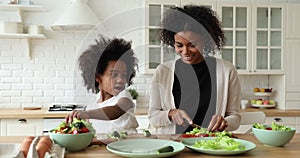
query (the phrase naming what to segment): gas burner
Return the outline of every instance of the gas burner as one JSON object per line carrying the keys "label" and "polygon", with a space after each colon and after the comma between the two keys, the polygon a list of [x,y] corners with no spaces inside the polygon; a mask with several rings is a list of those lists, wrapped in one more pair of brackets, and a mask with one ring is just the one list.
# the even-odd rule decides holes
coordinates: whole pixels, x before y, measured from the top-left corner
{"label": "gas burner", "polygon": [[69,104],[55,104],[51,106],[51,108],[50,106],[48,110],[49,112],[54,111],[66,111],[81,110],[85,110],[86,108],[87,107],[83,105]]}

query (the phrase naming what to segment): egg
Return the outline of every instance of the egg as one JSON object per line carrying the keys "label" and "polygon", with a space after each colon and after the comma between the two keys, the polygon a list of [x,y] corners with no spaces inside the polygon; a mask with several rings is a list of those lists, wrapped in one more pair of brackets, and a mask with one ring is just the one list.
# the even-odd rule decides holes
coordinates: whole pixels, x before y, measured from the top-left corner
{"label": "egg", "polygon": [[32,142],[34,138],[34,137],[29,136],[25,138],[24,139],[20,146],[19,150],[23,152],[24,157],[27,157],[28,151]]}
{"label": "egg", "polygon": [[46,144],[47,144],[47,145],[51,150],[52,144],[52,142],[50,138],[48,137],[40,137],[39,143],[43,143],[42,142]]}
{"label": "egg", "polygon": [[39,158],[44,158],[45,154],[45,153],[50,151],[50,148],[49,148],[47,143],[45,142],[40,142],[36,145],[36,149],[39,156]]}

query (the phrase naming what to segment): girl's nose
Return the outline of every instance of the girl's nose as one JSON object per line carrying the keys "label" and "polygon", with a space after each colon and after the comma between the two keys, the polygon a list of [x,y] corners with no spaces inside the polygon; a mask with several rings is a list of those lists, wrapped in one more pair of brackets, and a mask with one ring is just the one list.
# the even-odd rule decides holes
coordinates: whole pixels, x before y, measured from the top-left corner
{"label": "girl's nose", "polygon": [[118,83],[125,83],[126,81],[126,76],[122,75],[118,75],[117,80]]}

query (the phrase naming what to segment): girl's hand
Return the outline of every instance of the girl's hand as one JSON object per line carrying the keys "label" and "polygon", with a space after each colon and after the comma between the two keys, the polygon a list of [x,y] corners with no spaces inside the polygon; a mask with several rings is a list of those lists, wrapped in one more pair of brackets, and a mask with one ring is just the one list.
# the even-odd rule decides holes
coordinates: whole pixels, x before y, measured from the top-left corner
{"label": "girl's hand", "polygon": [[186,125],[184,119],[187,120],[189,124],[192,124],[193,122],[189,116],[188,116],[184,110],[176,109],[172,109],[170,110],[168,115],[171,120],[175,123],[179,125],[185,126]]}
{"label": "girl's hand", "polygon": [[88,112],[84,111],[79,111],[75,110],[73,111],[65,118],[65,122],[67,123],[71,123],[73,122],[73,118],[82,119],[88,119],[89,117],[89,116]]}
{"label": "girl's hand", "polygon": [[208,128],[209,131],[224,131],[228,126],[228,124],[226,120],[220,115],[214,115],[211,120],[209,125]]}

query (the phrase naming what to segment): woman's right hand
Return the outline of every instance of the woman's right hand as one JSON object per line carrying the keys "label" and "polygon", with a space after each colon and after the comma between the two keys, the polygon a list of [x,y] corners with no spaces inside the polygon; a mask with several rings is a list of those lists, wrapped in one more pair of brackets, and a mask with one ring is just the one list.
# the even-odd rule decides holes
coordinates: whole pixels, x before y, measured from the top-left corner
{"label": "woman's right hand", "polygon": [[193,122],[192,120],[187,114],[184,110],[176,109],[171,109],[168,114],[169,119],[173,122],[179,125],[185,126],[186,125],[184,119],[188,121],[189,124],[192,124]]}

